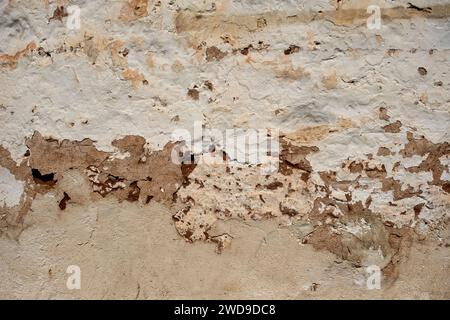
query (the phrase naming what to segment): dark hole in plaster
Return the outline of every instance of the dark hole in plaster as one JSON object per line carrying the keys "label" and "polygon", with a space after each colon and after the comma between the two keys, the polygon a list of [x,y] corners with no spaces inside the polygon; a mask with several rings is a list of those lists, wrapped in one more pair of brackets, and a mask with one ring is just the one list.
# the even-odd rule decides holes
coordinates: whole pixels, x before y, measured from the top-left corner
{"label": "dark hole in plaster", "polygon": [[415,5],[410,2],[408,2],[408,9],[413,9],[418,11],[422,11],[427,13],[431,13],[432,9],[431,7],[419,7]]}
{"label": "dark hole in plaster", "polygon": [[64,197],[63,198],[59,203],[59,207],[61,210],[65,210],[67,205],[67,202],[72,199],[70,197],[66,192],[63,192]]}
{"label": "dark hole in plaster", "polygon": [[284,52],[285,55],[289,55],[293,53],[298,52],[300,49],[300,47],[296,45],[290,45],[289,48],[285,49]]}
{"label": "dark hole in plaster", "polygon": [[420,75],[423,76],[427,75],[427,69],[423,67],[420,67],[417,69]]}
{"label": "dark hole in plaster", "polygon": [[32,175],[36,183],[41,183],[46,184],[50,183],[52,184],[56,183],[55,176],[55,174],[54,173],[44,174],[44,175],[37,169],[32,168]]}
{"label": "dark hole in plaster", "polygon": [[131,202],[138,201],[139,199],[141,189],[138,187],[137,182],[138,181],[135,181],[130,184],[130,190],[127,197],[127,200]]}

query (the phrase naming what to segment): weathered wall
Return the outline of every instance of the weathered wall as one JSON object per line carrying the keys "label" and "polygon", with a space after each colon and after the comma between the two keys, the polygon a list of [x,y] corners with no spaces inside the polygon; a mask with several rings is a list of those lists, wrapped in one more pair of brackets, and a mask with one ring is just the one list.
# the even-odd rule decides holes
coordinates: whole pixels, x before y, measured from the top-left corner
{"label": "weathered wall", "polygon": [[[407,297],[411,287],[422,288],[418,297],[449,297],[448,229],[450,198],[449,145],[450,119],[450,1],[369,1],[333,0],[245,1],[59,0],[6,1],[0,3],[0,263],[1,297],[128,297],[150,298],[181,297],[247,297],[294,298],[311,293],[309,283],[320,283],[329,289],[316,297],[338,297],[348,290],[350,298],[373,294],[361,288],[362,267],[374,264],[383,269],[384,297]],[[180,146],[175,129],[194,130],[195,123],[219,133],[231,128],[268,130],[269,135],[279,132],[280,153],[271,155],[279,170],[268,175],[259,165],[239,162],[219,138],[202,150],[187,148],[183,164],[172,162],[172,148]],[[72,263],[86,270],[88,284],[79,292],[65,290],[65,268]],[[381,7],[381,29],[371,29],[367,26],[369,4]],[[71,29],[71,5],[80,8],[80,28]],[[432,271],[420,276],[414,265],[424,261]],[[292,276],[272,266],[279,258]],[[202,279],[202,261],[214,267]],[[317,273],[295,268],[314,264]],[[202,161],[213,158],[224,161],[210,166]],[[104,279],[118,275],[118,283],[106,284]],[[200,284],[190,278],[204,281],[201,292],[191,289]],[[259,255],[261,243],[268,246],[266,255]],[[176,264],[165,271],[164,261]],[[260,265],[259,274],[248,270]],[[215,243],[215,251],[203,242]]]}

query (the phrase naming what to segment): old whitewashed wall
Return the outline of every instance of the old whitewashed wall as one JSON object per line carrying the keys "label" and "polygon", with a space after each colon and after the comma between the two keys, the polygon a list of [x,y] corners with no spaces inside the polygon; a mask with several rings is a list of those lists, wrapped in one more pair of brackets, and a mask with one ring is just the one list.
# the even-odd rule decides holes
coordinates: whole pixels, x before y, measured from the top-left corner
{"label": "old whitewashed wall", "polygon": [[[236,298],[363,297],[450,298],[449,264],[450,170],[450,0],[248,0],[244,1],[182,0],[0,0],[0,298],[132,298],[227,297]],[[279,152],[268,155],[279,169],[268,174],[260,163],[247,163],[236,158],[223,135],[228,128],[233,139],[247,129],[256,129],[279,142]],[[365,290],[365,266],[378,266],[383,274],[382,290]],[[204,141],[204,148],[185,144],[182,162],[173,162],[172,151],[184,141],[181,129]],[[66,288],[67,266],[78,265],[84,276],[79,291]],[[262,144],[251,140],[251,151]]]}

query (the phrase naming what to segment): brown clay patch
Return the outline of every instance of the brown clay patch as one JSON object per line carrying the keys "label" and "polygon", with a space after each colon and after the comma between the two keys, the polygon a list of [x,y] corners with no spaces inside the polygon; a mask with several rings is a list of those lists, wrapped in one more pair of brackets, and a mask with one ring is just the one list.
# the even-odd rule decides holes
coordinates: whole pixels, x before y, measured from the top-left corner
{"label": "brown clay patch", "polygon": [[127,156],[116,157],[110,153],[98,151],[89,138],[81,141],[58,140],[50,138],[45,138],[36,131],[35,134],[26,142],[31,152],[27,164],[35,170],[34,179],[38,179],[40,184],[57,183],[57,177],[68,170],[75,169],[85,171],[93,187],[93,191],[103,196],[114,194],[120,202],[124,200],[145,202],[149,198],[170,203],[175,193],[196,166],[177,165],[172,162],[171,154],[174,144],[168,144],[162,151],[150,152],[144,148],[145,139],[138,136],[129,136],[113,141],[112,145],[116,147],[119,153]]}
{"label": "brown clay patch", "polygon": [[53,13],[53,16],[49,18],[49,22],[53,20],[59,20],[61,23],[63,18],[68,16],[68,14],[65,9],[64,6],[57,6]]}
{"label": "brown clay patch", "polygon": [[124,80],[131,81],[133,87],[136,88],[138,87],[146,81],[144,75],[136,70],[127,68],[128,69],[123,70],[122,73]]}
{"label": "brown clay patch", "polygon": [[214,46],[213,46],[206,48],[206,59],[208,62],[213,61],[219,61],[223,59],[226,55],[226,53],[221,51],[221,50]]}
{"label": "brown clay patch", "polygon": [[383,127],[384,131],[388,133],[399,133],[400,131],[401,126],[402,128],[402,124],[401,122],[397,120],[396,122],[390,124]]}
{"label": "brown clay patch", "polygon": [[137,20],[144,17],[148,15],[148,0],[129,0],[128,2],[124,4],[121,10],[120,14],[119,19],[125,22],[129,22]]}
{"label": "brown clay patch", "polygon": [[199,91],[197,89],[193,88],[190,89],[189,88],[187,94],[191,99],[195,100],[199,100]]}
{"label": "brown clay patch", "polygon": [[319,151],[319,148],[315,146],[297,146],[283,139],[281,142],[281,148],[279,169],[282,174],[287,175],[292,174],[292,168],[303,170],[307,172],[311,172],[312,168],[309,161],[307,160],[306,156],[311,153]]}
{"label": "brown clay patch", "polygon": [[332,73],[327,74],[322,77],[322,83],[326,89],[331,90],[329,89],[333,89],[337,87],[337,76],[335,71],[330,72]]}
{"label": "brown clay patch", "polygon": [[58,205],[61,210],[65,210],[67,205],[67,202],[72,199],[70,197],[66,192],[63,192],[63,197],[60,201]]}
{"label": "brown clay patch", "polygon": [[450,144],[447,142],[439,143],[435,144],[423,137],[416,139],[410,131],[407,135],[408,142],[400,152],[403,157],[410,157],[414,155],[422,156],[427,155],[427,157],[417,166],[408,168],[408,172],[416,173],[422,171],[431,171],[433,176],[433,180],[431,184],[443,186],[442,185],[447,182],[441,180],[441,176],[446,167],[440,163],[439,158],[450,154]]}
{"label": "brown clay patch", "polygon": [[30,42],[24,49],[17,52],[13,55],[3,54],[0,55],[0,67],[4,68],[15,69],[17,66],[18,62],[22,57],[27,55],[37,48],[36,44],[34,42]]}

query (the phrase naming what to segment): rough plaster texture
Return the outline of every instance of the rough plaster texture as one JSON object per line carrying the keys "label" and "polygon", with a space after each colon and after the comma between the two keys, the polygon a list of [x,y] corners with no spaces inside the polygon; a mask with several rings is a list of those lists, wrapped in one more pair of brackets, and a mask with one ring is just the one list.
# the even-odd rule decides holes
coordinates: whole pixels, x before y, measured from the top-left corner
{"label": "rough plaster texture", "polygon": [[[383,1],[321,0],[259,1],[45,0],[1,0],[0,11],[0,298],[13,298],[450,298],[449,270],[450,146],[450,1]],[[246,163],[233,155],[218,133],[231,129],[266,129],[269,136],[278,131],[280,152],[269,156],[278,163],[278,171],[267,174],[259,164]],[[182,146],[182,138],[173,133],[177,128],[193,132],[197,123],[204,129],[205,148]],[[376,264],[382,270],[382,289],[367,291],[365,267]],[[68,290],[66,269],[69,265],[78,265],[83,273],[81,290]],[[381,6],[381,30],[371,30],[366,26],[368,5]],[[80,29],[68,29],[73,5],[80,7]],[[172,150],[183,150],[182,162],[173,162]],[[210,158],[218,160],[213,165],[205,163]]]}

